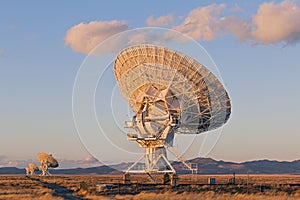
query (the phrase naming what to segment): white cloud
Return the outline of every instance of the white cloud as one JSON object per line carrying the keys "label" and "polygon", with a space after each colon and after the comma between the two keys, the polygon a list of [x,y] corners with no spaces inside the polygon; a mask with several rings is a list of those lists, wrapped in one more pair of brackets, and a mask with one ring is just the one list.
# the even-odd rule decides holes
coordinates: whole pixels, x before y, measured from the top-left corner
{"label": "white cloud", "polygon": [[95,163],[99,164],[99,161],[95,158],[92,156],[88,156],[82,160],[81,159],[81,163],[88,164],[95,164]]}
{"label": "white cloud", "polygon": [[168,15],[159,17],[156,19],[152,16],[149,17],[146,21],[147,26],[164,26],[166,27],[172,24],[174,20],[174,18],[172,14],[170,14]]}
{"label": "white cloud", "polygon": [[[91,156],[87,156],[87,157],[81,160],[77,160],[61,159],[57,159],[59,164],[59,168],[75,168],[79,167],[84,168],[93,167],[102,165],[98,160]],[[37,165],[38,166],[40,165],[37,159],[19,160],[11,160],[6,157],[7,156],[1,156],[0,154],[0,167],[12,167],[25,168],[29,163],[33,163]]]}
{"label": "white cloud", "polygon": [[225,8],[225,4],[215,5],[217,4],[213,4],[208,6],[204,7],[197,8],[191,11],[188,15],[184,20],[182,24],[173,27],[173,29],[183,33],[195,39],[207,40],[211,40],[215,38],[216,37],[216,33],[213,28],[214,24],[218,21],[218,17],[223,9]]}
{"label": "white cloud", "polygon": [[87,24],[81,23],[74,26],[67,31],[65,38],[65,45],[70,45],[73,50],[79,52],[86,53],[84,54],[89,54],[96,46],[109,37],[113,35],[129,29],[128,25],[123,21],[120,21],[114,20],[112,21],[93,21]]}
{"label": "white cloud", "polygon": [[[197,8],[191,11],[184,20],[182,24],[181,24],[172,28],[187,35],[197,40],[211,40],[228,34],[232,34],[240,41],[249,41],[255,44],[265,45],[276,44],[282,42],[288,44],[294,44],[300,41],[300,7],[293,1],[289,0],[285,0],[277,4],[273,2],[269,3],[264,3],[259,6],[257,13],[252,16],[249,20],[242,19],[234,15],[228,16],[220,16],[225,7],[225,4],[218,5],[214,4],[204,7]],[[241,11],[241,7],[236,7],[233,11]]]}
{"label": "white cloud", "polygon": [[284,42],[290,44],[298,42],[300,38],[300,7],[296,5],[294,1],[285,0],[278,4],[274,4],[273,2],[269,3],[265,3],[260,6],[258,10],[257,14],[252,17],[252,21],[253,29],[251,32],[251,39],[257,43],[266,45],[269,44],[275,44],[279,42]]}
{"label": "white cloud", "polygon": [[217,37],[223,36],[227,34],[231,34],[235,36],[239,41],[248,41],[251,36],[251,23],[237,17],[233,16],[228,16],[230,17],[223,17],[218,20],[213,26],[213,30],[215,31],[215,35],[219,36]]}
{"label": "white cloud", "polygon": [[13,167],[24,168],[30,163],[35,163],[35,161],[31,159],[25,160],[12,160],[7,158],[6,156],[0,155],[0,167]]}
{"label": "white cloud", "polygon": [[84,168],[93,167],[102,165],[97,159],[91,156],[87,156],[87,157],[81,160],[76,160],[62,159],[58,159],[60,169],[61,168],[78,168],[76,167]]}
{"label": "white cloud", "polygon": [[[292,44],[299,42],[300,38],[300,7],[294,1],[288,0],[284,0],[277,4],[273,2],[269,3],[264,3],[259,6],[257,13],[248,19],[243,19],[234,15],[224,16],[224,13],[232,13],[237,11],[241,12],[242,10],[237,4],[234,8],[232,12],[224,12],[226,4],[213,4],[203,7],[197,8],[188,13],[181,24],[171,27],[175,30],[185,34],[196,40],[210,40],[230,34],[236,37],[239,41],[246,42],[250,42],[254,44],[266,45],[279,43]],[[75,51],[89,54],[91,50],[107,38],[113,35],[130,29],[126,22],[114,20],[112,21],[93,21],[87,24],[81,23],[70,28],[67,32],[65,38],[65,44],[70,46]],[[166,39],[171,40],[176,40],[172,34],[166,34],[158,36],[144,33],[142,30],[140,34],[128,35],[127,38],[122,37],[111,40],[106,43],[106,48],[99,48],[93,54],[100,54],[108,52],[114,52],[119,50],[118,44],[122,43],[135,44],[142,42]],[[168,27],[174,23],[174,16],[170,14],[156,18],[151,16],[146,20],[147,26],[163,26]],[[4,52],[0,50],[0,57]],[[178,42],[183,42],[186,40],[182,39]]]}
{"label": "white cloud", "polygon": [[18,166],[18,162],[16,161],[8,161],[6,166],[9,167],[17,167]]}
{"label": "white cloud", "polygon": [[288,44],[294,44],[299,41],[300,37],[300,7],[296,5],[294,1],[285,0],[278,4],[270,3],[264,3],[260,5],[258,10],[256,14],[252,16],[251,20],[247,21],[233,16],[221,19],[216,23],[215,30],[220,33],[229,33],[234,35],[241,41],[250,41],[255,44],[266,45],[272,44],[276,44],[282,42]]}

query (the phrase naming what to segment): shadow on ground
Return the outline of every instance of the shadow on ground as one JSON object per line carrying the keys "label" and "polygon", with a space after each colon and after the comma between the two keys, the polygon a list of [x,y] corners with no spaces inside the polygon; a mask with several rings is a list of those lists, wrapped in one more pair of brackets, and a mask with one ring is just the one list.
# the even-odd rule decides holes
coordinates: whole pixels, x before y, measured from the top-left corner
{"label": "shadow on ground", "polygon": [[42,184],[42,186],[53,190],[53,191],[52,195],[56,197],[62,197],[63,199],[70,200],[82,200],[83,198],[84,197],[77,196],[73,194],[73,191],[63,186],[61,186],[57,184],[53,183],[49,183],[45,181],[40,180],[39,178],[33,177],[26,177],[28,178],[39,183],[40,184]]}

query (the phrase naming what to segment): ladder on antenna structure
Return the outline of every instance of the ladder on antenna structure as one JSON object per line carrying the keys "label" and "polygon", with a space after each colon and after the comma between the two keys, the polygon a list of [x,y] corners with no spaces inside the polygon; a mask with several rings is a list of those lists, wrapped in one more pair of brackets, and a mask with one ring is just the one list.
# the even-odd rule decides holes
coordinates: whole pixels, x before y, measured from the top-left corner
{"label": "ladder on antenna structure", "polygon": [[177,153],[176,150],[172,149],[172,147],[166,143],[164,144],[166,145],[164,145],[167,150],[171,153],[182,163],[190,170],[191,170],[192,174],[197,174],[198,170],[198,166],[197,163],[190,163],[190,162],[185,160],[182,156]]}

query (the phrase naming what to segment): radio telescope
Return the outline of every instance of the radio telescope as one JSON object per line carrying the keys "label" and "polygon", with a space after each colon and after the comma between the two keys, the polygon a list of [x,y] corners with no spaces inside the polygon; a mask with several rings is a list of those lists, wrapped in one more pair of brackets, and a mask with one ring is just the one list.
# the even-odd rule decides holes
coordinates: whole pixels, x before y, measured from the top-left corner
{"label": "radio telescope", "polygon": [[34,175],[35,170],[36,171],[39,171],[39,169],[37,165],[32,163],[29,163],[27,167],[25,168],[26,172],[26,175]]}
{"label": "radio telescope", "polygon": [[42,172],[41,176],[42,175],[50,175],[49,171],[48,173],[48,168],[55,168],[59,166],[58,162],[57,161],[51,154],[43,153],[38,153],[38,159],[41,165],[40,168]]}
{"label": "radio telescope", "polygon": [[[172,153],[190,169],[192,167],[186,163],[182,157],[171,151],[169,147],[173,146],[174,134],[198,134],[212,130],[220,127],[227,122],[231,113],[231,106],[230,99],[222,83],[204,66],[190,57],[179,52],[164,47],[147,44],[142,44],[129,47],[121,51],[117,56],[114,63],[114,74],[121,92],[124,97],[127,101],[134,114],[131,121],[125,123],[125,127],[132,131],[127,134],[129,140],[138,142],[139,146],[146,149],[145,154],[132,165],[126,172],[143,173],[159,172],[176,174],[175,170],[167,159],[167,149]],[[139,169],[133,170],[143,159],[145,163],[143,169]]]}

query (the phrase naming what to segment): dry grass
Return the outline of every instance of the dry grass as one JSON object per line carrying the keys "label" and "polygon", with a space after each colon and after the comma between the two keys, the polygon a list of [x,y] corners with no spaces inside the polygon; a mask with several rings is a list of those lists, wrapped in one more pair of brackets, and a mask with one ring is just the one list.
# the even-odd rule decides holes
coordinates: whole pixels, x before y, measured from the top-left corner
{"label": "dry grass", "polygon": [[[237,185],[222,185],[218,186],[200,185],[206,183],[209,177],[215,177],[218,184],[225,184],[232,175],[199,175],[195,176],[187,175],[180,175],[179,184],[185,184],[190,183],[194,184],[172,188],[168,185],[149,186],[145,185],[141,185],[141,183],[150,183],[148,179],[144,176],[132,176],[132,180],[135,184],[131,186],[119,185],[119,187],[103,192],[96,192],[96,184],[108,183],[117,185],[122,182],[122,176],[120,175],[70,176],[49,176],[45,177],[37,176],[32,176],[28,179],[23,175],[0,175],[0,199],[63,199],[69,196],[87,199],[97,199],[101,200],[116,199],[129,199],[133,200],[140,199],[152,199],[156,200],[163,199],[173,200],[194,199],[211,199],[256,200],[268,200],[266,199],[274,200],[285,199],[287,200],[300,199],[300,186],[291,186],[288,184],[300,184],[300,175],[250,175],[249,180],[247,175],[236,175]],[[268,185],[272,187],[261,192],[261,185]],[[243,184],[248,181],[249,189]],[[161,180],[162,176],[156,176],[157,180]]]}
{"label": "dry grass", "polygon": [[51,193],[47,193],[43,195],[39,194],[40,193],[30,194],[21,194],[15,193],[17,194],[1,195],[0,194],[0,199],[11,199],[26,200],[30,200],[34,199],[39,200],[62,200],[65,198],[59,197],[54,197]]}
{"label": "dry grass", "polygon": [[203,200],[211,199],[218,200],[267,200],[265,199],[272,200],[295,200],[300,198],[298,197],[292,196],[288,196],[284,194],[280,195],[273,195],[245,194],[218,194],[213,192],[197,193],[192,193],[186,192],[179,194],[175,192],[155,193],[150,193],[142,192],[136,195],[117,195],[114,197],[118,200],[172,200],[196,200],[194,199]]}

